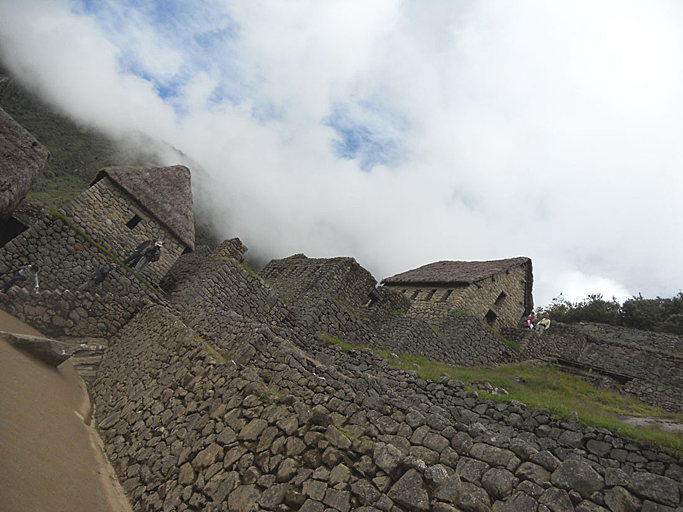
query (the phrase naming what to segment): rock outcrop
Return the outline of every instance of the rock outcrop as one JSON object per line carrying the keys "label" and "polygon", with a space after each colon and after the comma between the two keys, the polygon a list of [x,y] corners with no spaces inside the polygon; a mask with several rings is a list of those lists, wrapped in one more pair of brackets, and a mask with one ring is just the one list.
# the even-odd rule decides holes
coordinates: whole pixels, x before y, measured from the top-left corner
{"label": "rock outcrop", "polygon": [[46,166],[49,156],[48,150],[8,114],[0,107],[0,221],[9,218],[24,198]]}

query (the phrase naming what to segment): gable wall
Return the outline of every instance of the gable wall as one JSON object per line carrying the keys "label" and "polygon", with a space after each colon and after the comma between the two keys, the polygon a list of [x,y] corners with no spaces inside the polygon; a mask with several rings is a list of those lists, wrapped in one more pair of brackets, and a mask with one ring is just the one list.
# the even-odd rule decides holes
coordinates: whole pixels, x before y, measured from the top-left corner
{"label": "gable wall", "polygon": [[348,306],[357,307],[366,304],[370,299],[369,295],[376,285],[376,281],[373,276],[352,258],[313,259],[303,258],[289,258],[282,260],[272,260],[259,274],[281,292],[289,299],[294,300],[303,294],[312,292],[328,294],[334,299]]}
{"label": "gable wall", "polygon": [[[139,243],[149,239],[163,240],[164,244],[159,261],[149,264],[143,273],[150,282],[157,285],[186,247],[172,233],[151,216],[132,198],[106,176],[80,195],[73,201],[61,208],[60,212],[68,218],[96,241],[109,249],[123,261]],[[142,219],[132,230],[126,225],[136,214]]]}

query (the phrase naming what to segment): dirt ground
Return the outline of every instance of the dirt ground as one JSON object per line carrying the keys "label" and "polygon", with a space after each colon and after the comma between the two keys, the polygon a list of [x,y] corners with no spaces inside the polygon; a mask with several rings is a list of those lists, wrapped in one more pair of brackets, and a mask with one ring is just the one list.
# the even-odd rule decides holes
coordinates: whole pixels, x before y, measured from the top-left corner
{"label": "dirt ground", "polygon": [[[0,512],[131,512],[130,507],[104,455],[99,437],[94,429],[88,425],[92,411],[85,384],[68,360],[56,368],[48,366],[17,350],[0,338]],[[41,335],[37,331],[0,311],[0,330],[26,334]]]}

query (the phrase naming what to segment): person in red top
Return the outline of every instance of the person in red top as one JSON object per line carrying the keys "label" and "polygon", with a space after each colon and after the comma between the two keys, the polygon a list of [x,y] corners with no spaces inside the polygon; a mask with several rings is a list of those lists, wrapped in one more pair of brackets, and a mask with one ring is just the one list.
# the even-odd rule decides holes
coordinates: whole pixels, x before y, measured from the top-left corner
{"label": "person in red top", "polygon": [[534,327],[533,322],[535,318],[535,314],[533,313],[531,313],[527,318],[524,323],[524,326],[525,328],[534,329]]}

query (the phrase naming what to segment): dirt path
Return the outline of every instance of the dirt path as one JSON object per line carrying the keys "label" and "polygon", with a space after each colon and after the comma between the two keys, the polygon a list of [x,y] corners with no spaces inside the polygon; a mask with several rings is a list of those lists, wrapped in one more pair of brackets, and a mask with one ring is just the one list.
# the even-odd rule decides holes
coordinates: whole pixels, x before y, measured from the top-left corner
{"label": "dirt path", "polygon": [[[94,429],[84,423],[91,416],[91,406],[84,383],[68,360],[56,369],[43,364],[15,349],[0,338],[0,512],[131,512],[130,507],[101,449],[101,442]],[[37,334],[34,330],[0,311],[0,330]]]}
{"label": "dirt path", "polygon": [[671,420],[648,417],[622,416],[617,417],[627,425],[638,427],[656,427],[661,429],[666,432],[683,434],[683,424],[675,422]]}

